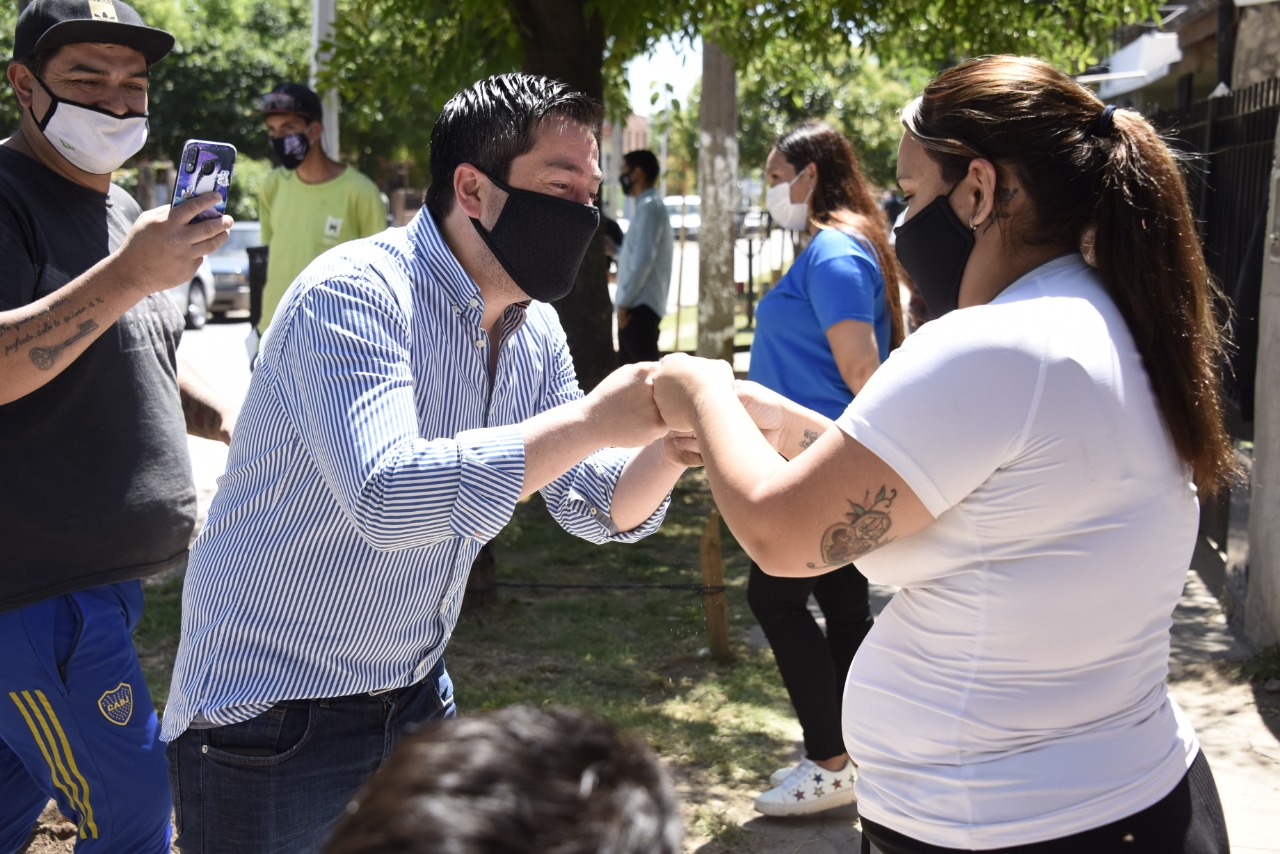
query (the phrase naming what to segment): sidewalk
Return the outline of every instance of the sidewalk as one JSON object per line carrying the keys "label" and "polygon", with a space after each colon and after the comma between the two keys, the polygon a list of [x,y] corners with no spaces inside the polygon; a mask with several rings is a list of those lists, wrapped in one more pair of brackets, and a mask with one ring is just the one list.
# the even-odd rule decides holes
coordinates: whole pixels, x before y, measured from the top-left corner
{"label": "sidewalk", "polygon": [[[1220,606],[1193,565],[1214,560],[1212,553],[1196,553],[1183,595],[1174,615],[1169,680],[1169,692],[1192,720],[1205,754],[1211,765],[1223,804],[1233,854],[1280,854],[1280,693],[1268,693],[1230,678],[1229,663],[1245,659],[1250,652],[1231,634]],[[749,801],[741,804],[717,803],[745,832],[732,846],[704,839],[688,839],[685,850],[700,854],[786,852],[825,854],[857,851],[860,836],[855,805],[808,817],[783,819],[764,817],[754,812]],[[878,613],[892,595],[891,589],[872,584],[873,609]],[[751,639],[762,646],[765,642],[758,626],[752,630]],[[801,753],[799,726],[795,731],[797,756]],[[688,800],[693,793],[680,792]]]}
{"label": "sidewalk", "polygon": [[[1277,854],[1280,850],[1280,693],[1266,693],[1261,687],[1233,681],[1225,675],[1226,663],[1246,659],[1250,653],[1229,631],[1220,604],[1201,579],[1212,575],[1192,570],[1174,619],[1169,682],[1170,693],[1193,721],[1204,752],[1210,762],[1224,807],[1233,854]],[[1213,558],[1199,552],[1192,563]]]}

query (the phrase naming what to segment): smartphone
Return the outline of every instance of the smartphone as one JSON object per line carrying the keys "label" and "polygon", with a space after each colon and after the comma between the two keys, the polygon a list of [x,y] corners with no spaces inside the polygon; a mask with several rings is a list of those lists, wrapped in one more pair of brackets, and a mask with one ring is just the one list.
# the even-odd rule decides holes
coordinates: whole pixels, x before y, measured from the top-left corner
{"label": "smartphone", "polygon": [[177,206],[187,199],[216,189],[222,198],[213,208],[207,209],[197,216],[196,220],[218,217],[225,213],[228,193],[236,155],[236,148],[228,143],[200,140],[188,140],[184,144],[181,156],[177,165],[172,205]]}

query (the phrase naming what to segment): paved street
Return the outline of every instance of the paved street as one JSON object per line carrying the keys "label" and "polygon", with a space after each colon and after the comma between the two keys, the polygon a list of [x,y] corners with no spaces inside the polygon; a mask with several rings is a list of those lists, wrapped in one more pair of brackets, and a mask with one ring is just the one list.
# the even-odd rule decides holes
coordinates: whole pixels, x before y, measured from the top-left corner
{"label": "paved street", "polygon": [[[185,330],[180,345],[180,353],[191,363],[210,386],[238,408],[248,388],[250,373],[244,344],[249,328],[247,320],[211,321],[202,330]],[[199,505],[198,524],[202,525],[216,485],[216,478],[225,470],[227,447],[221,443],[195,437],[188,437],[195,475]]]}

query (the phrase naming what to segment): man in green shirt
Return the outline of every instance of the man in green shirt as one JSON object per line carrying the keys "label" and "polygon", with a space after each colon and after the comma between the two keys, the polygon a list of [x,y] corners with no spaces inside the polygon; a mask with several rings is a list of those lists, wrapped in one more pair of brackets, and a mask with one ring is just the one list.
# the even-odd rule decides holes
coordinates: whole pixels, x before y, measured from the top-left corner
{"label": "man in green shirt", "polygon": [[258,200],[262,243],[270,248],[259,329],[265,332],[287,287],[315,257],[338,244],[377,233],[387,227],[386,208],[379,190],[369,178],[329,157],[321,146],[323,132],[321,100],[313,90],[299,84],[285,82],[261,97],[261,110],[273,148],[283,167],[272,171],[261,189]]}

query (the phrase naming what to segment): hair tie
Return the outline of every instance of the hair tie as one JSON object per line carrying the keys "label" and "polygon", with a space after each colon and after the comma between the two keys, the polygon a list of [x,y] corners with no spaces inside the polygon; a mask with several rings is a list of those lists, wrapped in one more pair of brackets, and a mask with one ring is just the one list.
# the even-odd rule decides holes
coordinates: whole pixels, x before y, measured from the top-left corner
{"label": "hair tie", "polygon": [[1114,121],[1113,117],[1117,107],[1113,104],[1107,104],[1096,118],[1091,129],[1091,134],[1096,137],[1103,138],[1111,137],[1114,127]]}

